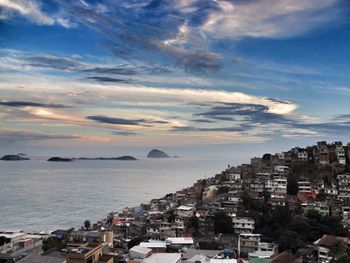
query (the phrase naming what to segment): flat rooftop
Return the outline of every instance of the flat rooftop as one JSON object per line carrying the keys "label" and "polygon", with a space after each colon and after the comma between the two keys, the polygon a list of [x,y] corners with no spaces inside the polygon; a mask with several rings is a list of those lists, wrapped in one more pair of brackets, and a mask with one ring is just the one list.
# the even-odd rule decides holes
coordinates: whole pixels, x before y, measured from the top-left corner
{"label": "flat rooftop", "polygon": [[51,263],[64,263],[66,260],[66,254],[61,252],[55,251],[54,251],[44,255],[29,255],[20,261],[18,262],[23,263],[36,263],[40,262]]}

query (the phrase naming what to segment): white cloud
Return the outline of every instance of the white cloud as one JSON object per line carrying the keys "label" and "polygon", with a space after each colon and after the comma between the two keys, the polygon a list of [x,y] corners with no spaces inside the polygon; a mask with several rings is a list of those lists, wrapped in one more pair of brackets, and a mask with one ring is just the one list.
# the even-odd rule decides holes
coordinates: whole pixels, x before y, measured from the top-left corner
{"label": "white cloud", "polygon": [[67,93],[78,92],[80,101],[87,99],[91,104],[93,99],[94,103],[111,102],[142,102],[146,103],[153,102],[155,107],[160,103],[171,103],[175,106],[183,107],[184,104],[221,103],[229,103],[256,104],[268,106],[270,113],[279,114],[291,114],[299,107],[294,103],[285,101],[275,100],[260,96],[256,96],[240,92],[231,92],[222,90],[200,89],[157,88],[138,85],[119,84],[107,85],[84,83],[77,81],[72,81],[59,78],[41,79],[28,77],[26,78],[23,76],[21,80],[14,79],[10,82],[0,84],[0,91],[4,92],[9,89],[13,91],[21,87],[21,92],[27,91],[30,95],[31,92],[42,92],[41,95],[47,94],[47,96],[54,95],[67,97]]}
{"label": "white cloud", "polygon": [[210,36],[218,38],[232,38],[249,37],[272,38],[289,37],[301,34],[336,19],[340,11],[336,4],[340,2],[339,0],[300,1],[292,0],[278,0],[242,1],[236,3],[226,0],[217,2],[219,9],[210,13],[207,20],[202,27],[202,30]]}
{"label": "white cloud", "polygon": [[53,25],[55,21],[41,10],[41,8],[38,2],[31,0],[0,0],[0,7],[4,8],[5,10],[8,14],[9,15],[13,12],[19,13],[21,15],[38,24],[43,25]]}
{"label": "white cloud", "polygon": [[12,17],[12,15],[17,13],[26,18],[34,23],[41,25],[51,25],[58,24],[62,26],[68,28],[73,27],[77,24],[71,23],[68,19],[61,16],[56,15],[56,17],[51,17],[43,11],[42,11],[40,2],[33,0],[0,0],[0,19],[5,20]]}

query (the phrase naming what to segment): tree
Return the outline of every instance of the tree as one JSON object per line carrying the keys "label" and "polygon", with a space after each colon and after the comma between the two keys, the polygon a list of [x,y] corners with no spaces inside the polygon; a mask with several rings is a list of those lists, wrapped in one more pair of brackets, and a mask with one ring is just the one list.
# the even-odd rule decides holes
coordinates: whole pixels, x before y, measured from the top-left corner
{"label": "tree", "polygon": [[303,248],[306,244],[301,235],[300,235],[296,232],[289,230],[285,230],[287,231],[282,232],[278,240],[279,248],[280,252],[287,250],[291,250],[294,254],[299,248]]}
{"label": "tree", "polygon": [[230,188],[226,186],[224,186],[220,187],[217,191],[217,194],[224,194],[229,192]]}
{"label": "tree", "polygon": [[85,220],[84,222],[84,226],[87,231],[91,226],[91,224],[90,220]]}
{"label": "tree", "polygon": [[199,220],[197,216],[194,216],[190,217],[190,218],[188,222],[187,227],[192,229],[196,231],[198,231],[199,227]]}
{"label": "tree", "polygon": [[233,231],[233,227],[232,218],[222,211],[215,213],[215,219],[214,223],[215,233],[220,233],[225,234],[232,233]]}
{"label": "tree", "polygon": [[165,215],[165,218],[166,216],[168,222],[171,223],[175,222],[176,216],[175,212],[173,211],[175,210],[168,210]]}
{"label": "tree", "polygon": [[287,194],[290,195],[295,195],[293,196],[297,195],[298,191],[298,183],[297,179],[293,176],[289,176],[287,180]]}

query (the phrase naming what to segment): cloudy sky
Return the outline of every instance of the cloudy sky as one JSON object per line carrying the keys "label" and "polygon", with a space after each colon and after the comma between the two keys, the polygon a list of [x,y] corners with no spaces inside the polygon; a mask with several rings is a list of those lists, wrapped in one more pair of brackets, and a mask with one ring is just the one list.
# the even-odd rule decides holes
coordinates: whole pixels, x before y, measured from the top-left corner
{"label": "cloudy sky", "polygon": [[309,144],[321,139],[350,141],[350,3],[346,0],[146,0],[90,0],[0,0],[0,151],[62,151],[68,154],[94,149],[97,153],[112,152],[159,147],[167,149],[197,150],[197,153],[236,152],[242,149],[262,149],[273,146],[283,149],[288,145]]}

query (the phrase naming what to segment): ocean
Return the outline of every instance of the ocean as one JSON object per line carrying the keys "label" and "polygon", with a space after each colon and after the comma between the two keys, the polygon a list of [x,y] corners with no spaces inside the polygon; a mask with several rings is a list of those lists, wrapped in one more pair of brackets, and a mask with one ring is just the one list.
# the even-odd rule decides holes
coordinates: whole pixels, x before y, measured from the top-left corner
{"label": "ocean", "polygon": [[200,178],[210,177],[225,169],[229,162],[224,160],[193,160],[177,158],[169,159],[143,159],[135,161],[127,161],[77,160],[73,162],[48,162],[44,159],[40,159],[25,161],[0,161],[0,228],[23,230],[28,229],[35,230],[80,227],[86,219],[95,222],[104,217],[111,211],[119,211],[126,207],[136,206],[142,203],[148,202],[153,198],[157,198],[191,185]]}

